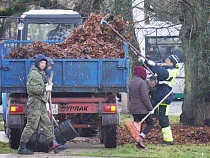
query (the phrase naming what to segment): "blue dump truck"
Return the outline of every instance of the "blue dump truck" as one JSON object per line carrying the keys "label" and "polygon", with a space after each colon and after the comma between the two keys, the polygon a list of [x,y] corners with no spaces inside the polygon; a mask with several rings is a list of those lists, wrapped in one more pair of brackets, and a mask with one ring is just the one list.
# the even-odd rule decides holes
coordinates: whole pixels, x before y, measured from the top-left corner
{"label": "blue dump truck", "polygon": [[[128,44],[123,44],[122,46],[125,53],[125,58],[111,59],[55,59],[53,69],[54,73],[52,99],[52,111],[57,122],[61,123],[70,118],[73,127],[77,130],[80,136],[90,136],[98,133],[100,140],[105,146],[107,148],[115,148],[117,145],[117,135],[120,113],[119,115],[117,94],[121,92],[127,92],[129,80],[130,62],[126,57],[128,56]],[[48,40],[44,35],[49,27],[51,30],[55,24],[64,24],[71,29],[77,26],[81,23],[81,17],[79,14],[72,11],[65,11],[65,14],[58,11],[47,10],[39,12],[30,11],[23,14],[19,30],[20,40],[12,40],[4,41],[0,46],[1,55],[0,63],[1,67],[0,80],[1,85],[0,90],[3,96],[1,100],[3,102],[4,112],[4,117],[6,133],[9,138],[10,146],[13,148],[18,148],[21,133],[26,123],[27,109],[26,103],[27,101],[27,95],[26,88],[27,76],[31,67],[34,63],[34,59],[9,59],[7,58],[9,54],[20,46],[24,46],[33,42],[31,38],[35,40]],[[32,30],[36,28],[41,29],[44,27],[46,31],[41,36]],[[45,41],[49,43],[53,43],[53,41]]]}

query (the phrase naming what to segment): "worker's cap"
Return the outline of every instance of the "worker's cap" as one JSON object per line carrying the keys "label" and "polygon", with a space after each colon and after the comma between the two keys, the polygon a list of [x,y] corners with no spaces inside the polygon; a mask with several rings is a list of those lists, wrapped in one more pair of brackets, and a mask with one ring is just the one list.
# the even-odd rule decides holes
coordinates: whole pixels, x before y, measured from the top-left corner
{"label": "worker's cap", "polygon": [[54,65],[54,63],[52,59],[48,57],[46,57],[48,64],[48,66],[50,66]]}
{"label": "worker's cap", "polygon": [[175,55],[171,55],[168,57],[171,61],[172,62],[176,65],[179,61],[179,58]]}

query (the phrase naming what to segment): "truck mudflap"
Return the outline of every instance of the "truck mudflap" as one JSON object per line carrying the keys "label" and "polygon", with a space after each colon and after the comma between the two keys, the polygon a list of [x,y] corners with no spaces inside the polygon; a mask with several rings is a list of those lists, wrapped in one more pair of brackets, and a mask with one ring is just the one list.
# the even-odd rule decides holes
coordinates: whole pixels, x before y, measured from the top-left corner
{"label": "truck mudflap", "polygon": [[15,128],[22,129],[24,126],[24,119],[25,115],[7,115],[6,127],[9,128]]}
{"label": "truck mudflap", "polygon": [[121,114],[116,113],[114,114],[103,114],[102,117],[102,124],[103,126],[110,125],[119,125],[120,123],[119,121],[120,119],[119,120],[120,116],[119,115]]}

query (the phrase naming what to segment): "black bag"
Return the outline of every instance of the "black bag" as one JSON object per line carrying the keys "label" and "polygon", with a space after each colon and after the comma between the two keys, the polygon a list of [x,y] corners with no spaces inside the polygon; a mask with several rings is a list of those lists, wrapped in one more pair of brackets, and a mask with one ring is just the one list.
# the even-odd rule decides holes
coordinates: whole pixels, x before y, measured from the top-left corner
{"label": "black bag", "polygon": [[37,132],[36,130],[30,139],[27,144],[27,148],[35,152],[43,152],[48,153],[49,151],[49,143],[47,139],[46,135],[45,135],[43,130],[40,131],[40,133],[38,133],[38,129]]}

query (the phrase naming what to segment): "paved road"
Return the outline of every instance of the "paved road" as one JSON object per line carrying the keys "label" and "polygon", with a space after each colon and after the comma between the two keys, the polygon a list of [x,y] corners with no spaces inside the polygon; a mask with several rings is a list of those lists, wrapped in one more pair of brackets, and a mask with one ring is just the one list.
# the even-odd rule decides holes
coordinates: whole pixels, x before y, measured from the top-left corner
{"label": "paved road", "polygon": [[183,101],[174,101],[170,104],[169,115],[177,116],[181,116],[180,115],[182,112],[182,107]]}
{"label": "paved road", "polygon": [[3,108],[1,104],[0,106],[0,114],[4,113],[3,112]]}

